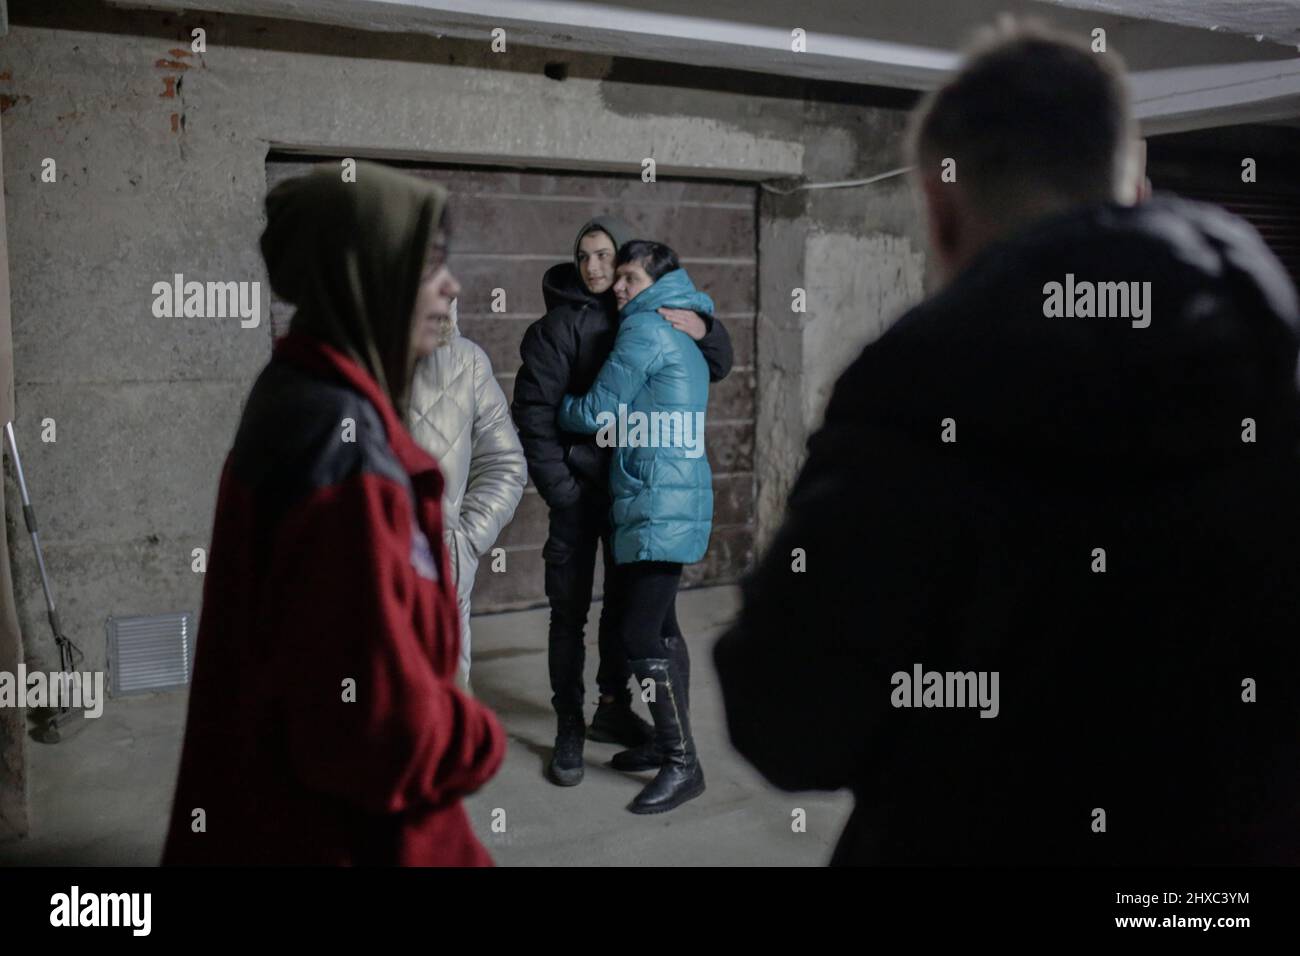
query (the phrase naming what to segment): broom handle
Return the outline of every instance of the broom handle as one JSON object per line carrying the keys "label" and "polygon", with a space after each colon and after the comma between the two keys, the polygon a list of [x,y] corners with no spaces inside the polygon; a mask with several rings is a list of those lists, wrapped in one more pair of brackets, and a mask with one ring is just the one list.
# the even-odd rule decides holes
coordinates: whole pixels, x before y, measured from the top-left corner
{"label": "broom handle", "polygon": [[31,504],[14,432],[12,422],[6,422],[5,430],[17,478],[23,506],[24,519],[28,530],[33,541],[48,612],[57,639],[62,640],[62,633],[58,625],[55,604],[48,577],[39,538],[35,512]]}
{"label": "broom handle", "polygon": [[[31,504],[12,423],[7,421],[5,430],[19,486],[23,507],[24,519],[33,542],[47,608],[47,615],[59,653],[61,671],[71,673],[75,667],[72,645],[61,629],[40,543],[35,511]],[[62,711],[68,711],[65,706]]]}

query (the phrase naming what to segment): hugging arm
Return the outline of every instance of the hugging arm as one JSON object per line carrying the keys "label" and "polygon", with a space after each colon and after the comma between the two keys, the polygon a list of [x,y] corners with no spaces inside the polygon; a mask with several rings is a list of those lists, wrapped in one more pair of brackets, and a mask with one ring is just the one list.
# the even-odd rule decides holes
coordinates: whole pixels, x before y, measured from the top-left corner
{"label": "hugging arm", "polygon": [[659,332],[650,323],[633,321],[620,328],[613,350],[600,371],[589,392],[583,396],[566,395],[560,403],[558,421],[561,428],[574,432],[588,434],[597,432],[602,427],[598,417],[603,413],[616,414],[618,407],[631,402],[653,374],[661,368],[664,362]]}
{"label": "hugging arm", "polygon": [[711,383],[719,381],[729,375],[733,362],[733,351],[730,337],[723,323],[713,315],[701,315],[707,330],[705,336],[696,343],[708,365]]}
{"label": "hugging arm", "polygon": [[689,335],[696,343],[709,368],[710,382],[720,381],[729,374],[733,361],[732,343],[725,327],[712,313],[672,308],[660,308],[659,312],[673,326]]}

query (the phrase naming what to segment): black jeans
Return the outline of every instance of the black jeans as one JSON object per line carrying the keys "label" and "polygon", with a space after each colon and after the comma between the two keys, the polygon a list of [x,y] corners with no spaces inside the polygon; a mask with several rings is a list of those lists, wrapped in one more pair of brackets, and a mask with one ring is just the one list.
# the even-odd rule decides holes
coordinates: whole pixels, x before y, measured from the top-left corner
{"label": "black jeans", "polygon": [[583,712],[585,651],[584,634],[591,603],[597,546],[602,549],[605,572],[604,600],[599,622],[598,638],[599,660],[597,684],[601,694],[616,696],[626,692],[630,672],[617,629],[620,601],[610,539],[608,496],[603,491],[586,486],[580,502],[571,508],[550,511],[549,536],[542,553],[545,563],[545,590],[551,610],[548,638],[548,659],[553,706],[558,716],[581,716]]}
{"label": "black jeans", "polygon": [[645,658],[668,659],[671,655],[665,638],[682,637],[675,613],[675,600],[683,567],[680,563],[644,561],[618,565],[616,569],[622,614],[618,622],[618,630],[627,658],[633,661]]}

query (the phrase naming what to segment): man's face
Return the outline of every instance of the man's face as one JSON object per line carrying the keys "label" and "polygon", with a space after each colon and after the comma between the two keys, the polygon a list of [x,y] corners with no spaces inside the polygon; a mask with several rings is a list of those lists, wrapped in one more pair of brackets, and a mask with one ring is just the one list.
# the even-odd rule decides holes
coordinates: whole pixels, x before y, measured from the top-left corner
{"label": "man's face", "polygon": [[614,261],[616,250],[612,240],[608,234],[599,230],[594,230],[584,235],[580,242],[577,259],[577,266],[588,291],[594,295],[599,295],[609,290],[614,281]]}
{"label": "man's face", "polygon": [[412,350],[417,358],[426,357],[446,341],[452,321],[452,312],[455,300],[461,291],[461,287],[446,265],[447,237],[441,229],[432,242],[420,280],[412,316]]}
{"label": "man's face", "polygon": [[654,283],[639,262],[629,262],[617,267],[614,291],[617,303],[620,309],[629,301]]}

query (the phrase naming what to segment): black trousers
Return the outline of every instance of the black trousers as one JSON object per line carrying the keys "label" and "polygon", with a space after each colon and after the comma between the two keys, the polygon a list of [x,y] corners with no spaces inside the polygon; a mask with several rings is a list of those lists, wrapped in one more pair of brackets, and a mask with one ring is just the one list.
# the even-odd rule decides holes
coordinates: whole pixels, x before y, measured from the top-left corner
{"label": "black trousers", "polygon": [[584,634],[591,603],[597,547],[603,552],[605,575],[604,601],[599,621],[598,638],[599,660],[597,684],[601,694],[617,696],[626,692],[630,672],[616,623],[620,620],[620,600],[610,539],[609,498],[603,491],[587,487],[577,506],[550,512],[549,535],[542,554],[545,562],[545,590],[551,609],[548,637],[548,660],[553,706],[558,716],[583,714],[585,650]]}
{"label": "black trousers", "polygon": [[675,610],[675,601],[683,567],[680,563],[645,561],[617,565],[616,570],[621,614],[618,620],[618,631],[627,658],[633,661],[645,658],[669,659],[670,653],[665,638],[682,637]]}

